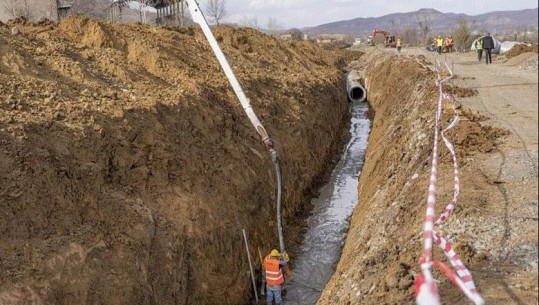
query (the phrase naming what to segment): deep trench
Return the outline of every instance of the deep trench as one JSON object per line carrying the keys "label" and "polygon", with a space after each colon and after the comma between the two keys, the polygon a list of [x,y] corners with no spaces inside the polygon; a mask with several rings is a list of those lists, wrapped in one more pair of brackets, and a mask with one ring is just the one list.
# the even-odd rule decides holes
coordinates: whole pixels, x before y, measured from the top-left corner
{"label": "deep trench", "polygon": [[307,220],[307,231],[299,248],[299,255],[292,260],[292,276],[288,278],[283,286],[283,304],[291,305],[296,304],[316,304],[324,287],[335,271],[349,226],[349,221],[352,213],[358,202],[358,183],[367,146],[371,123],[369,116],[369,105],[365,102],[355,102],[350,105],[351,116],[350,133],[350,139],[332,173],[329,181],[320,190],[320,196],[311,200],[312,211]]}

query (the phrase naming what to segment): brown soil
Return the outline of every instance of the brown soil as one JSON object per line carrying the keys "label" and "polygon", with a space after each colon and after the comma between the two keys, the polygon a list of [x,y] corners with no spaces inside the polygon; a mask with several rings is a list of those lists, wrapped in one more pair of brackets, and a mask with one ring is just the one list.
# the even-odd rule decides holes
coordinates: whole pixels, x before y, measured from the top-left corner
{"label": "brown soil", "polygon": [[[456,211],[439,231],[448,238],[472,272],[476,283],[487,304],[537,304],[537,98],[537,73],[495,64],[490,66],[487,74],[483,64],[475,62],[472,53],[449,55],[449,63],[454,62],[458,77],[443,89],[452,93],[456,85],[479,93],[462,98],[455,92],[462,121],[447,134],[455,146],[459,161],[461,190]],[[404,56],[391,55],[386,52],[369,49],[361,59],[368,61],[365,74],[370,103],[376,113],[359,187],[359,202],[351,221],[351,225],[337,270],[317,304],[414,304],[413,285],[414,277],[419,271],[419,262],[422,251],[422,235],[431,162],[434,115],[438,93],[434,83],[437,76],[417,63],[424,59],[425,50],[404,50]],[[448,152],[440,140],[437,209],[439,214],[451,198],[453,190],[452,163]],[[435,271],[444,304],[472,304],[442,275]],[[444,103],[443,128],[452,117],[452,108]],[[436,247],[434,257],[448,263],[442,252]]]}
{"label": "brown soil", "polygon": [[539,51],[539,47],[536,45],[529,46],[527,45],[518,44],[514,46],[508,51],[503,54],[508,59],[519,55],[524,53],[531,52],[538,53]]}
{"label": "brown soil", "polygon": [[[275,214],[275,180],[271,158],[244,113],[205,38],[198,28],[169,29],[138,25],[115,25],[72,16],[60,23],[27,24],[22,21],[0,26],[0,138],[2,142],[1,160],[0,267],[0,304],[247,304],[251,298],[249,270],[242,238],[242,228],[248,232],[252,258],[258,258],[257,247],[264,253],[277,246]],[[337,65],[350,55],[344,51],[325,51],[310,43],[283,43],[253,30],[222,27],[215,29],[215,34],[260,119],[278,144],[282,155],[285,181],[285,222],[291,221],[329,171],[332,160],[339,150],[348,116],[348,108],[342,74]],[[287,238],[295,240],[294,230],[287,230]]]}

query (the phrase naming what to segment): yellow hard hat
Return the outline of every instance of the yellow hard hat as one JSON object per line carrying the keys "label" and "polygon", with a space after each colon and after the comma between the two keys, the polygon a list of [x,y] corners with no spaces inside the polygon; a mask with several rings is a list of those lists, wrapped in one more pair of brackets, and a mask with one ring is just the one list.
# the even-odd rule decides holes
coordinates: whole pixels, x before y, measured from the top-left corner
{"label": "yellow hard hat", "polygon": [[274,249],[270,252],[270,256],[274,256],[275,257],[280,256],[280,252],[278,250]]}

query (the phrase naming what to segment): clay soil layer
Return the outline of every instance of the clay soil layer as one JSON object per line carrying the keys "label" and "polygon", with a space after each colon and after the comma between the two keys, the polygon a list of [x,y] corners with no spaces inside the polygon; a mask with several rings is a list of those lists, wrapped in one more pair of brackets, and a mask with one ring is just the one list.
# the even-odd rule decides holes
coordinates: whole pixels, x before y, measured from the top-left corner
{"label": "clay soil layer", "polygon": [[[60,23],[26,24],[22,21],[0,26],[0,205],[0,304],[248,304],[252,298],[248,264],[242,237],[242,228],[247,231],[256,269],[260,266],[257,249],[265,253],[278,246],[275,216],[275,174],[270,155],[244,113],[202,32],[196,27],[173,29],[136,25],[117,25],[71,16]],[[310,43],[284,43],[254,30],[222,27],[215,29],[215,34],[262,123],[277,143],[281,154],[286,184],[284,222],[292,220],[330,169],[332,160],[340,149],[349,114],[343,75],[337,64],[347,57],[347,52],[325,51]],[[286,238],[295,238],[291,229]]]}

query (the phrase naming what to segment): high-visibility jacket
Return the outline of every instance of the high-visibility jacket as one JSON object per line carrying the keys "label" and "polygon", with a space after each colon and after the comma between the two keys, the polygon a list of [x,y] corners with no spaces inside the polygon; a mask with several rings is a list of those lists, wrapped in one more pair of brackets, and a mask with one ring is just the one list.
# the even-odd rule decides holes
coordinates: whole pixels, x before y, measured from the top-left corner
{"label": "high-visibility jacket", "polygon": [[446,46],[450,46],[453,45],[453,39],[451,38],[446,38],[445,43]]}
{"label": "high-visibility jacket", "polygon": [[397,39],[396,44],[397,47],[401,47],[401,40],[399,39]]}
{"label": "high-visibility jacket", "polygon": [[443,46],[443,42],[444,42],[443,38],[439,38],[438,40],[437,38],[437,46],[439,46],[439,47]]}
{"label": "high-visibility jacket", "polygon": [[280,264],[280,260],[278,258],[274,258],[269,255],[265,257],[264,261],[264,265],[266,277],[266,284],[270,286],[275,286],[280,285],[284,283],[284,279]]}
{"label": "high-visibility jacket", "polygon": [[483,43],[481,39],[477,39],[476,44],[476,49],[478,50],[482,50],[483,48]]}

